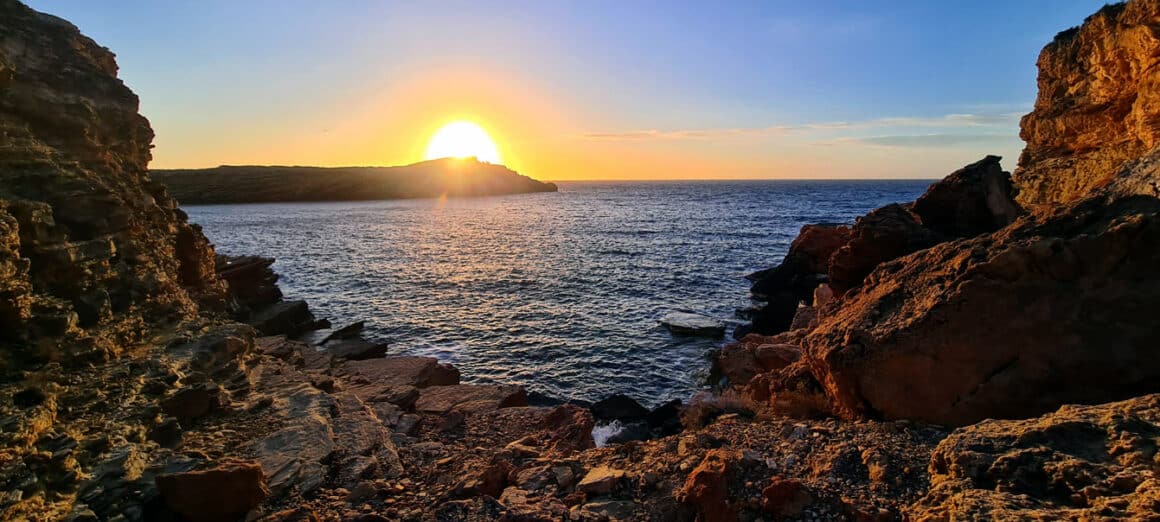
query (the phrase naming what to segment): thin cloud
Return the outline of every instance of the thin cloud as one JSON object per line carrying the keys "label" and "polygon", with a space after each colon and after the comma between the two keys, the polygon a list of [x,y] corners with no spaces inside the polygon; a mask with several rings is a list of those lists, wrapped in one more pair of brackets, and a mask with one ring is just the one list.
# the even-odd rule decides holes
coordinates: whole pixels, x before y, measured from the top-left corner
{"label": "thin cloud", "polygon": [[890,135],[854,138],[843,138],[835,140],[816,142],[815,145],[825,146],[844,145],[856,145],[901,148],[934,148],[985,143],[1000,143],[1015,140],[1014,136],[1008,135],[986,134],[923,134],[919,135]]}
{"label": "thin cloud", "polygon": [[779,136],[796,133],[801,134],[817,131],[867,130],[886,128],[956,128],[989,127],[1004,128],[1016,125],[1022,113],[1005,113],[1001,114],[950,114],[934,117],[887,117],[861,121],[839,121],[747,128],[721,128],[665,130],[638,130],[622,132],[595,132],[582,134],[581,138],[597,140],[622,140],[626,141],[647,140],[695,140]]}

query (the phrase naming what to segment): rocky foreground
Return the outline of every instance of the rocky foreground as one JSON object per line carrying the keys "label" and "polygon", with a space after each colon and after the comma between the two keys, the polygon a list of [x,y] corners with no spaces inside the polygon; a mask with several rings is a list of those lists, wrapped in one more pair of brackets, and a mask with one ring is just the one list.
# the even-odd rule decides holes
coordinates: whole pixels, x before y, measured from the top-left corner
{"label": "rocky foreground", "polygon": [[[219,256],[147,171],[152,133],[132,94],[117,78],[113,55],[63,20],[35,12],[14,0],[0,0],[0,326],[0,511],[4,520],[425,520],[1020,520],[1097,519],[1160,520],[1160,363],[1154,311],[1160,304],[1160,201],[1153,139],[1160,32],[1160,0],[1105,7],[1078,28],[1061,33],[1040,55],[1040,98],[1022,125],[1028,146],[1013,177],[991,156],[951,174],[916,201],[873,210],[852,226],[806,226],[779,266],[754,274],[753,296],[762,303],[747,331],[715,359],[725,390],[649,411],[622,396],[592,405],[531,406],[521,387],[463,385],[458,370],[431,358],[392,355],[387,346],[360,338],[358,324],[334,328],[312,316],[306,303],[283,300],[268,258]],[[614,419],[629,427],[608,447],[594,448],[593,425]]]}

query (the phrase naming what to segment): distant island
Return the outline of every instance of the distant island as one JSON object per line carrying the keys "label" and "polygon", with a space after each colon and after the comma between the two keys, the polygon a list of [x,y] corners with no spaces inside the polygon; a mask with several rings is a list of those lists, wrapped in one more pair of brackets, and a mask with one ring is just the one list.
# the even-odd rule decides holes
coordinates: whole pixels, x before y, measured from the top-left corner
{"label": "distant island", "polygon": [[153,177],[168,186],[172,195],[183,204],[219,204],[320,201],[344,201],[451,197],[470,197],[557,191],[556,185],[521,175],[505,166],[481,162],[473,158],[443,158],[404,166],[378,167],[232,166],[198,169],[152,170]]}

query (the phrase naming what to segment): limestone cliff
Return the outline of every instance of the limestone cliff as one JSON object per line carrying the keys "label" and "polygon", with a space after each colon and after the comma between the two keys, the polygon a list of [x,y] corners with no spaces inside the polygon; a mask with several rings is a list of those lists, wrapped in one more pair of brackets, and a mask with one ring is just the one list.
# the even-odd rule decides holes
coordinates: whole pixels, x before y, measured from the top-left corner
{"label": "limestone cliff", "polygon": [[1120,171],[1125,162],[1142,157],[1160,143],[1160,31],[1160,0],[1134,0],[1125,4],[1108,5],[1087,19],[1082,26],[1062,32],[1042,50],[1038,60],[1038,95],[1033,112],[1022,118],[1020,135],[1027,142],[1013,178],[1019,190],[1018,201],[1027,206],[1075,201],[1107,186]]}
{"label": "limestone cliff", "polygon": [[118,78],[114,55],[64,20],[34,11],[14,0],[0,0],[0,343],[5,343],[4,359],[101,359],[112,355],[139,338],[156,322],[187,318],[197,313],[199,305],[220,306],[225,287],[215,276],[212,248],[196,226],[189,224],[163,186],[150,180],[147,170],[153,133],[147,120],[137,113],[138,99]]}

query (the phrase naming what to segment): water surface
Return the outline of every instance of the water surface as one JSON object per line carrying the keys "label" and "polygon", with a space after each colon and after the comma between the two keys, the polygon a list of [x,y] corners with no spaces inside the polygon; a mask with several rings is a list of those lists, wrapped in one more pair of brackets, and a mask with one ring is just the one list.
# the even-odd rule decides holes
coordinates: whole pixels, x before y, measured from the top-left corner
{"label": "water surface", "polygon": [[751,182],[681,182],[561,183],[559,192],[473,199],[195,206],[185,208],[193,221],[200,224],[221,253],[273,255],[286,296],[308,300],[316,314],[338,325],[366,319],[369,335],[391,342],[390,353],[434,356],[458,366],[468,383],[517,383],[553,397],[592,400],[622,391],[652,405],[668,398],[686,398],[702,387],[707,371],[706,354],[724,341],[673,336],[656,322],[667,310],[695,310],[738,323],[733,310],[748,304],[745,274],[778,263],[803,223],[845,222],[884,204],[914,200],[930,181],[755,181]]}

